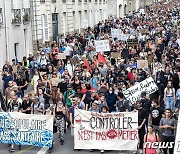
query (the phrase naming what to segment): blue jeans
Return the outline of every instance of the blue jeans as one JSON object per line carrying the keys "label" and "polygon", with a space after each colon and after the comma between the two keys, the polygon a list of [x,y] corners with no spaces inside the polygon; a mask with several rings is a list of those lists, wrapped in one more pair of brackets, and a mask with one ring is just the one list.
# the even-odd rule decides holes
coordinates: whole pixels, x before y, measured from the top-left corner
{"label": "blue jeans", "polygon": [[166,97],[166,109],[169,108],[173,111],[174,107],[174,98],[172,97]]}

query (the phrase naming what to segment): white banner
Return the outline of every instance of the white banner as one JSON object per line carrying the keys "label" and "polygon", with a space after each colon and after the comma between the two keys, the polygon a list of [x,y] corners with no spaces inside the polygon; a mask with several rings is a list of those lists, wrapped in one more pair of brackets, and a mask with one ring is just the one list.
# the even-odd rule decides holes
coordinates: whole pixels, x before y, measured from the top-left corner
{"label": "white banner", "polygon": [[121,30],[119,29],[113,29],[112,27],[111,32],[111,34],[113,38],[117,38],[119,40],[123,41],[127,41],[129,37],[129,34],[123,34]]}
{"label": "white banner", "polygon": [[179,112],[179,116],[177,126],[176,134],[175,145],[174,150],[174,154],[180,154],[180,110]]}
{"label": "white banner", "polygon": [[123,93],[125,97],[130,103],[131,104],[137,103],[135,102],[141,98],[141,92],[145,91],[147,95],[149,95],[157,91],[158,89],[158,88],[152,77],[150,77],[145,80],[131,87],[123,92]]}
{"label": "white banner", "polygon": [[95,47],[97,52],[111,51],[110,50],[109,40],[98,40],[96,41],[95,42]]}
{"label": "white banner", "polygon": [[31,145],[45,147],[50,147],[52,146],[53,132],[53,116],[49,115],[34,115],[21,113],[15,112],[0,112],[0,142],[3,143],[11,144],[24,145]]}
{"label": "white banner", "polygon": [[75,109],[74,128],[74,149],[93,149],[114,150],[137,150],[138,138],[138,112],[129,112],[109,113],[104,114],[102,113],[96,113],[88,111],[81,110],[79,109]]}

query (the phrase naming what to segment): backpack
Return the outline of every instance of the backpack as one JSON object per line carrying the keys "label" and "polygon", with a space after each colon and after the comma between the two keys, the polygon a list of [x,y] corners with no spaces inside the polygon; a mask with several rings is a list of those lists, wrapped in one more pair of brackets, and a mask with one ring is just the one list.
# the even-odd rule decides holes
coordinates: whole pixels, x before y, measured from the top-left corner
{"label": "backpack", "polygon": [[[33,108],[33,115],[34,113],[34,101],[32,106]],[[40,102],[37,107],[38,109],[40,105]]]}

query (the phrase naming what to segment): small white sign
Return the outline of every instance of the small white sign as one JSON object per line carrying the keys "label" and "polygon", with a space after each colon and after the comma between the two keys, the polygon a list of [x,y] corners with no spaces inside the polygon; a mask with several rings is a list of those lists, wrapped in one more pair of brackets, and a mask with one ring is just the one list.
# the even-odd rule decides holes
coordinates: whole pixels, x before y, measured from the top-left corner
{"label": "small white sign", "polygon": [[110,49],[109,40],[97,40],[99,41],[95,41],[95,47],[97,52],[101,52],[110,51]]}

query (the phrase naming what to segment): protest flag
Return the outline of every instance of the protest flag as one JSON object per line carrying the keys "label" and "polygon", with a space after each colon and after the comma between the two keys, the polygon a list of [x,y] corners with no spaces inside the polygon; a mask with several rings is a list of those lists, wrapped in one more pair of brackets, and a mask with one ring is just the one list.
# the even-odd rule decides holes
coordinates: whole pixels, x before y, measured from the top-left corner
{"label": "protest flag", "polygon": [[61,69],[59,73],[62,75],[64,73],[64,69]]}
{"label": "protest flag", "polygon": [[18,62],[18,60],[16,56],[16,65]]}
{"label": "protest flag", "polygon": [[84,61],[84,66],[86,66],[88,70],[91,70],[90,66],[89,65],[89,64],[85,58]]}
{"label": "protest flag", "polygon": [[98,53],[98,61],[99,63],[102,62],[105,64],[106,64],[106,60],[101,53]]}

